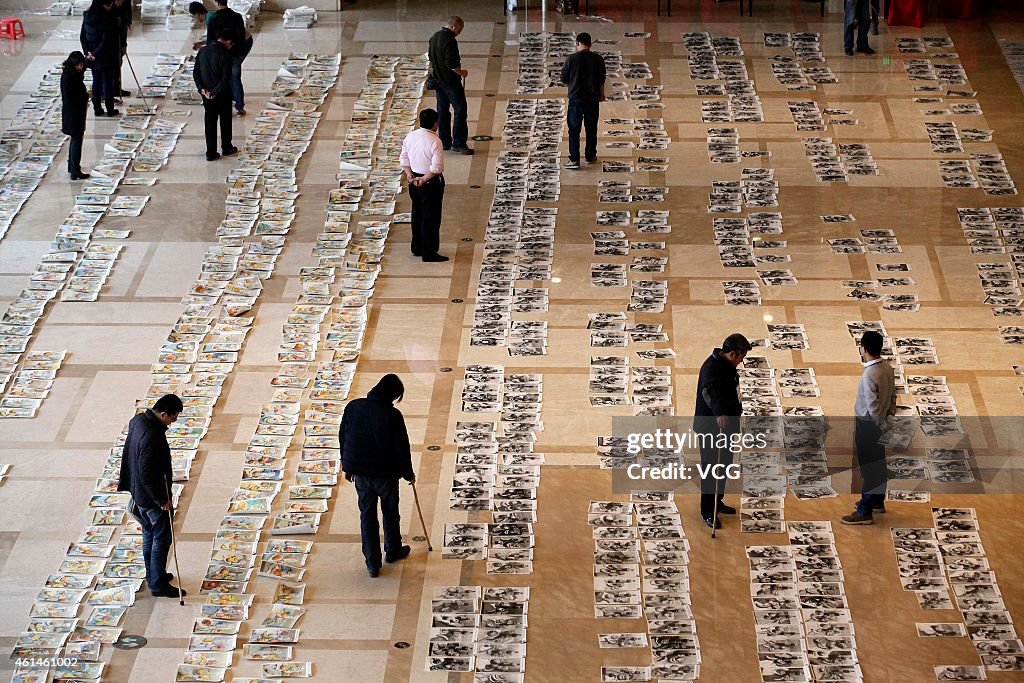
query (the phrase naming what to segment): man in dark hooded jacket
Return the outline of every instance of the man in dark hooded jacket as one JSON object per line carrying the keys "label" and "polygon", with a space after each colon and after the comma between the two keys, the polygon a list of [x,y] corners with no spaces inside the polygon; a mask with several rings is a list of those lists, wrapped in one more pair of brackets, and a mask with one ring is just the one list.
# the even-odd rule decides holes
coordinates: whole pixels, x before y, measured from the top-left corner
{"label": "man in dark hooded jacket", "polygon": [[399,478],[415,483],[408,435],[403,415],[392,403],[402,400],[405,388],[397,375],[389,374],[384,376],[365,398],[352,400],[345,408],[339,432],[342,466],[346,479],[353,482],[357,491],[361,525],[362,548],[369,576],[374,579],[379,575],[382,559],[378,518],[378,500],[383,519],[384,543],[384,561],[391,563],[409,556],[410,546],[402,544],[399,510]]}

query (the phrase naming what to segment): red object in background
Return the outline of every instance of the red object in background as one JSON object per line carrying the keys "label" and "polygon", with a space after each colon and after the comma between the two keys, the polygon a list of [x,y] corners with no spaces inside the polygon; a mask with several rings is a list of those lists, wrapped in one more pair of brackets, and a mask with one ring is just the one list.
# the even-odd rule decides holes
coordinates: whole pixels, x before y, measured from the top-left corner
{"label": "red object in background", "polygon": [[945,18],[966,19],[970,19],[975,17],[982,9],[985,0],[932,0],[938,10],[937,15]]}
{"label": "red object in background", "polygon": [[890,26],[912,26],[920,28],[924,26],[926,19],[926,0],[891,0],[886,23]]}
{"label": "red object in background", "polygon": [[24,38],[25,34],[22,23],[16,17],[6,17],[0,20],[0,37],[5,37],[13,39]]}

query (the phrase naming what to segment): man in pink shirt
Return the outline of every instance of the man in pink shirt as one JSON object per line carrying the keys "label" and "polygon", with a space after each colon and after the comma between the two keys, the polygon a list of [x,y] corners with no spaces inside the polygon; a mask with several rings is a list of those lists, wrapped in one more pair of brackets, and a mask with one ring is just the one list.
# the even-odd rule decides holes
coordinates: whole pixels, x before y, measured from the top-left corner
{"label": "man in pink shirt", "polygon": [[414,256],[421,256],[424,262],[448,262],[448,257],[438,254],[440,229],[445,181],[443,177],[443,146],[438,134],[438,113],[432,109],[425,109],[419,113],[420,128],[409,133],[403,142],[400,161],[409,183],[409,192],[412,203],[412,233],[411,250]]}

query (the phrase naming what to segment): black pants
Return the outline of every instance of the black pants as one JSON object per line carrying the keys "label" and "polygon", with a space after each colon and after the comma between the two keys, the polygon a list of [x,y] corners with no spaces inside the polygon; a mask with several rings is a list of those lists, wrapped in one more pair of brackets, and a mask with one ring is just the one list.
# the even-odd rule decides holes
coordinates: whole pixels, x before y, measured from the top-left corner
{"label": "black pants", "polygon": [[579,140],[581,128],[585,128],[585,157],[589,162],[597,157],[597,126],[599,115],[599,102],[596,98],[571,98],[568,103],[567,118],[569,133],[569,160],[578,162],[580,158]]}
{"label": "black pants", "polygon": [[101,103],[106,105],[107,109],[112,111],[114,108],[114,100],[115,96],[114,87],[116,65],[105,66],[93,66],[93,80],[92,101],[95,110],[100,111]]}
{"label": "black pants", "polygon": [[887,471],[884,446],[877,443],[882,432],[873,420],[857,418],[855,424],[855,443],[858,462],[862,479],[862,496],[857,505],[857,512],[865,516],[871,516],[873,507],[883,507],[887,483]]}
{"label": "black pants", "polygon": [[394,552],[402,547],[399,508],[399,479],[388,479],[356,475],[353,480],[357,492],[363,552],[367,568],[380,569],[382,562],[382,557],[380,541],[380,526],[378,522],[378,502],[383,519],[384,545],[385,554]]}
{"label": "black pants", "polygon": [[[700,452],[701,464],[708,468],[720,464],[725,466],[733,463],[734,456],[732,451],[727,448],[717,449],[712,443],[722,440],[720,436],[723,432],[714,416],[697,416],[694,420],[694,432],[702,436]],[[701,518],[711,518],[714,514],[716,497],[720,504],[725,494],[727,481],[720,468],[700,480],[701,491],[700,510]],[[731,417],[724,433],[728,435],[739,431],[739,417]],[[720,475],[716,479],[715,474]]]}
{"label": "black pants", "polygon": [[73,177],[81,173],[81,159],[84,135],[77,136],[71,136],[70,139],[67,168],[69,172]]}
{"label": "black pants", "polygon": [[454,85],[438,83],[435,90],[437,109],[439,116],[439,127],[438,134],[445,148],[454,147],[466,147],[468,138],[467,105],[465,90],[461,82]]}
{"label": "black pants", "polygon": [[206,154],[210,155],[217,152],[217,129],[219,121],[222,149],[226,151],[231,147],[232,130],[231,93],[225,92],[212,99],[203,99],[206,143]]}
{"label": "black pants", "polygon": [[443,176],[437,176],[419,187],[413,185],[409,185],[409,191],[412,202],[412,212],[411,219],[412,233],[411,250],[413,254],[425,257],[437,255],[439,248],[439,234],[442,216],[443,199],[445,184]]}

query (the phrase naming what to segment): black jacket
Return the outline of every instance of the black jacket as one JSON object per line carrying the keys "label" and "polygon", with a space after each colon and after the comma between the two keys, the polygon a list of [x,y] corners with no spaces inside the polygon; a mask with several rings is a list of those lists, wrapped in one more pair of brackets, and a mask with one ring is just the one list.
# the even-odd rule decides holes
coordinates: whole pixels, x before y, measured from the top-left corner
{"label": "black jacket", "polygon": [[606,67],[603,57],[589,50],[580,50],[567,57],[561,71],[561,81],[568,86],[568,99],[598,99],[602,87],[606,79]]}
{"label": "black jacket", "polygon": [[716,348],[712,354],[704,361],[699,373],[695,410],[694,415],[698,417],[705,416],[741,416],[742,408],[738,391],[739,375],[735,367],[727,360],[721,356],[721,349]]}
{"label": "black jacket", "polygon": [[173,477],[170,450],[166,437],[167,429],[150,409],[132,418],[123,450],[118,491],[129,491],[136,505],[146,508],[159,508],[168,501],[168,491]]}
{"label": "black jacket", "polygon": [[461,85],[463,79],[452,69],[461,68],[461,59],[457,40],[455,35],[449,28],[441,28],[430,39],[428,49],[428,56],[434,79],[443,84],[452,86]]}
{"label": "black jacket", "polygon": [[212,44],[225,34],[229,35],[234,42],[233,53],[245,42],[245,19],[237,12],[227,7],[216,10],[207,25],[207,43]]}
{"label": "black jacket", "polygon": [[205,89],[210,91],[214,98],[221,96],[230,96],[230,84],[232,60],[228,49],[222,44],[217,42],[203,46],[197,55],[193,75],[197,88],[201,91]]}
{"label": "black jacket", "polygon": [[88,93],[84,83],[84,74],[73,68],[62,70],[60,85],[62,108],[62,123],[61,132],[72,137],[80,137],[84,135],[89,101]]}
{"label": "black jacket", "polygon": [[409,438],[402,413],[388,401],[380,399],[372,389],[366,398],[353,400],[346,406],[341,423],[339,437],[341,449],[342,469],[348,475],[361,475],[389,479],[412,479],[413,475]]}
{"label": "black jacket", "polygon": [[120,32],[117,19],[112,12],[91,9],[84,12],[80,38],[83,53],[87,55],[91,52],[95,59],[90,65],[102,68],[117,66],[120,52]]}

